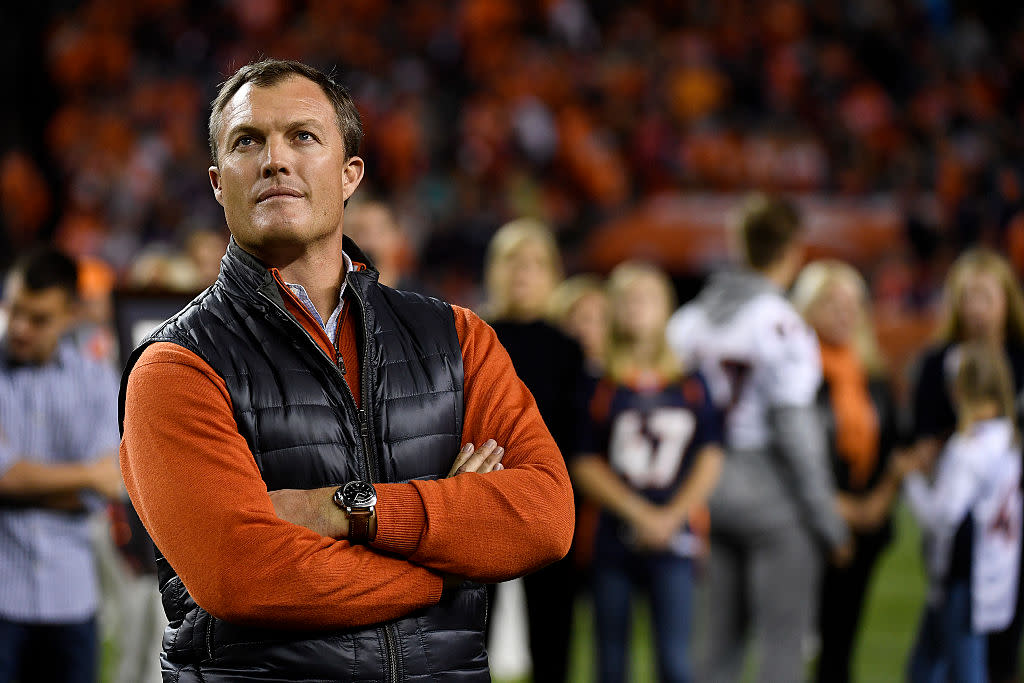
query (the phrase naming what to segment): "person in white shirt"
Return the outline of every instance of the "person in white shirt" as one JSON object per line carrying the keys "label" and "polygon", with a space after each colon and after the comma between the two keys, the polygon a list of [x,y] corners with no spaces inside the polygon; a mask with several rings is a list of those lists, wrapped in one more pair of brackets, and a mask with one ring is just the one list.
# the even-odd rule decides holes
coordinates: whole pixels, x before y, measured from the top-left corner
{"label": "person in white shirt", "polygon": [[[908,669],[911,683],[952,680],[964,683],[987,682],[987,633],[1005,628],[1012,620],[1016,603],[1021,539],[1021,448],[1013,417],[1015,413],[1011,370],[1004,354],[998,346],[974,341],[960,347],[960,367],[953,385],[959,430],[950,438],[937,462],[932,483],[921,471],[909,474],[904,484],[906,498],[925,535],[925,562],[929,579],[928,602]],[[963,541],[958,537],[961,527],[969,535],[967,561],[955,561],[954,545]]]}
{"label": "person in white shirt", "polygon": [[702,371],[716,404],[726,411],[725,438],[726,459],[719,484],[709,503],[712,520],[709,595],[703,681],[736,681],[741,677],[748,634],[759,643],[758,682],[798,681],[804,678],[802,642],[813,626],[823,556],[831,555],[841,561],[849,557],[849,531],[838,513],[823,426],[814,405],[822,379],[820,354],[815,334],[787,300],[784,294],[803,262],[799,215],[789,203],[757,195],[747,202],[738,225],[738,240],[745,269],[714,274],[700,296],[674,314],[667,331],[669,343],[687,366]]}

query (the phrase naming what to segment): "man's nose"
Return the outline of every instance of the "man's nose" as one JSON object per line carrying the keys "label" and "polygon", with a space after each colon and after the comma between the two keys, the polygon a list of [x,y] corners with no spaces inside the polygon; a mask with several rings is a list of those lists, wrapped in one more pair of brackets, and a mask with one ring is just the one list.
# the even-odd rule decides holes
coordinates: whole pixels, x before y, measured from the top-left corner
{"label": "man's nose", "polygon": [[287,143],[282,139],[276,139],[272,137],[267,140],[261,170],[261,176],[264,178],[269,178],[279,174],[289,174],[291,163],[289,149]]}

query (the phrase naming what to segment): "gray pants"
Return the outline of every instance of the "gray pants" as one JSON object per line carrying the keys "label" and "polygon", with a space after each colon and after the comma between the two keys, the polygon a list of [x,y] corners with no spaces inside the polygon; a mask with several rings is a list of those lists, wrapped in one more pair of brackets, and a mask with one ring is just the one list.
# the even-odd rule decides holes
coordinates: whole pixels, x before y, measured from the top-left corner
{"label": "gray pants", "polygon": [[119,554],[111,538],[109,518],[105,514],[94,518],[93,541],[102,599],[99,615],[103,638],[112,643],[117,654],[105,679],[114,683],[159,683],[161,679],[160,667],[161,639],[167,623],[155,577],[151,575],[136,575],[127,566]]}
{"label": "gray pants", "polygon": [[767,683],[798,683],[806,678],[802,649],[805,637],[811,633],[816,615],[822,557],[807,531],[798,525],[793,524],[747,535],[713,533],[708,571],[708,614],[705,620],[703,680],[712,683],[733,683],[740,680],[743,671],[748,637],[753,636],[759,654],[756,681]]}

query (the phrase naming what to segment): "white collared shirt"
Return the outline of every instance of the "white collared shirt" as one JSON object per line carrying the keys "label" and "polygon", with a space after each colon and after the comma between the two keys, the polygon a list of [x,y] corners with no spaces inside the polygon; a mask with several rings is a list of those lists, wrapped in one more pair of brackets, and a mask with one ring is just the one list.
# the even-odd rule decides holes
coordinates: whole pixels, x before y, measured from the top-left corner
{"label": "white collared shirt", "polygon": [[[343,306],[343,299],[347,284],[346,278],[343,277],[339,293],[337,305],[325,323],[302,285],[285,282],[287,286],[323,329],[331,340],[336,340],[337,328]],[[356,268],[348,255],[343,252],[343,257],[346,276]]]}

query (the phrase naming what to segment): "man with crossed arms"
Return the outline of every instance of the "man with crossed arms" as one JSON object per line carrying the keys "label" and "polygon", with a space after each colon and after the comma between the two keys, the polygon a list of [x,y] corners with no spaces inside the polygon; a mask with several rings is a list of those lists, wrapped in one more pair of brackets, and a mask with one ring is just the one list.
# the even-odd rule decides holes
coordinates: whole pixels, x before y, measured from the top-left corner
{"label": "man with crossed arms", "polygon": [[122,470],[130,496],[158,548],[159,583],[169,622],[161,664],[166,681],[291,680],[372,681],[489,680],[483,630],[487,609],[483,582],[501,581],[540,568],[568,552],[574,526],[572,492],[563,459],[491,328],[468,310],[382,286],[367,259],[343,233],[344,205],[363,177],[360,119],[348,93],[321,72],[297,62],[267,60],[241,68],[222,85],[210,117],[211,183],[233,236],[215,284],[143,342],[130,359],[122,381]]}

